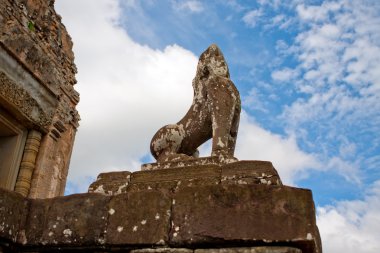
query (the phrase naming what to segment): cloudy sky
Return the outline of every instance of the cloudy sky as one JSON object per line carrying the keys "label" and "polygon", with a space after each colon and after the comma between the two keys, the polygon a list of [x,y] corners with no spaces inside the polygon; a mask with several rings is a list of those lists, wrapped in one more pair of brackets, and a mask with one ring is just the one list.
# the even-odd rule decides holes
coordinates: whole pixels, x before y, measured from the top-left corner
{"label": "cloudy sky", "polygon": [[[223,0],[198,1],[194,0],[62,0],[55,3],[56,8],[73,39],[78,71],[76,89],[82,94],[78,109],[82,118],[72,157],[66,194],[84,192],[100,172],[120,170],[137,171],[142,163],[153,161],[149,151],[150,139],[161,126],[176,122],[185,114],[191,103],[193,94],[191,82],[194,78],[198,55],[212,43],[217,43],[222,50],[229,65],[232,79],[240,91],[243,109],[235,155],[242,160],[271,160],[285,184],[312,189],[317,209],[317,217],[325,253],[380,252],[380,23],[380,0],[343,0],[337,1],[303,0],[259,0],[255,1]],[[201,150],[201,155],[207,156],[210,149],[207,143]]]}

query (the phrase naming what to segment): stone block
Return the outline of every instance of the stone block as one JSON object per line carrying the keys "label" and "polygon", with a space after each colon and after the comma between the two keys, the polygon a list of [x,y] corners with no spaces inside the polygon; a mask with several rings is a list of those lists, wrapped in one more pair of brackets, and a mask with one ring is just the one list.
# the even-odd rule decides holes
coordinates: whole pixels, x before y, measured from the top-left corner
{"label": "stone block", "polygon": [[[160,163],[156,163],[154,169],[135,172],[117,172],[101,173],[98,178],[89,188],[89,192],[97,192],[109,195],[113,195],[131,191],[158,190],[168,192],[174,192],[180,188],[194,186],[224,184],[249,184],[282,185],[281,181],[277,172],[271,162],[263,161],[241,161],[222,164],[213,157],[204,157],[206,158],[194,159],[183,161]],[[166,168],[167,165],[179,167]]]}
{"label": "stone block", "polygon": [[242,247],[230,248],[210,249],[198,249],[193,252],[196,253],[301,253],[303,252],[299,249],[291,247],[281,247],[271,246],[269,247],[263,246],[259,247]]}
{"label": "stone block", "polygon": [[46,225],[46,218],[53,199],[37,199],[33,200],[30,200],[29,209],[25,226],[26,227],[25,232],[26,237],[19,241],[22,244],[27,244],[32,245],[39,244],[43,241],[41,239],[45,229]]}
{"label": "stone block", "polygon": [[221,171],[219,166],[210,164],[211,165],[205,165],[201,166],[197,165],[196,166],[180,167],[159,170],[149,171],[144,171],[134,172],[132,176],[132,183],[145,182],[150,182],[171,181],[188,179],[205,178],[203,177],[212,178],[214,177],[219,179]]}
{"label": "stone block", "polygon": [[24,228],[27,213],[29,208],[27,200],[19,194],[14,192],[8,191],[4,189],[0,188],[0,238],[8,240],[16,243],[18,237],[24,237],[25,227]]}
{"label": "stone block", "polygon": [[171,211],[171,199],[161,191],[150,190],[150,191],[129,192],[126,194],[122,194],[113,196],[108,206],[109,219],[106,238],[107,244],[118,245],[140,245],[163,245],[167,245]]}
{"label": "stone block", "polygon": [[220,184],[221,167],[214,165],[203,165],[201,166],[178,167],[176,168],[155,170],[149,171],[141,171],[133,173],[131,179],[130,190],[152,189],[156,189],[165,190],[171,192],[178,190],[180,187],[189,186],[196,186],[214,184]]}
{"label": "stone block", "polygon": [[109,215],[107,207],[110,197],[105,196],[98,194],[76,194],[73,195],[44,200],[33,200],[31,205],[32,209],[29,215],[29,220],[27,233],[27,245],[48,245],[52,246],[57,245],[84,246],[90,246],[103,245],[105,242],[105,237],[108,215]]}
{"label": "stone block", "polygon": [[[218,157],[213,157],[209,156],[211,157],[192,158],[185,160],[173,161],[144,164],[141,165],[141,170],[144,171],[148,171],[164,169],[177,168],[182,168],[192,166],[213,165],[218,165],[218,166],[222,165]],[[235,160],[231,161],[234,162]]]}
{"label": "stone block", "polygon": [[228,243],[232,243],[237,241],[260,245],[261,244],[280,243],[285,246],[299,247],[306,252],[321,252],[320,239],[315,220],[315,211],[311,191],[284,186],[252,185],[220,185],[216,186],[204,186],[195,188],[191,187],[181,189],[174,195],[172,211],[172,221],[170,235],[170,245],[190,245]]}
{"label": "stone block", "polygon": [[90,193],[99,193],[107,195],[115,195],[123,193],[125,193],[129,184],[131,175],[132,173],[128,171],[116,171],[118,172],[114,172],[102,173],[98,175],[97,180],[90,185],[88,191]]}
{"label": "stone block", "polygon": [[257,184],[278,185],[282,185],[281,180],[277,172],[270,161],[239,161],[238,162],[230,163],[222,166],[221,176],[221,180],[222,184]]}
{"label": "stone block", "polygon": [[146,249],[141,249],[133,250],[129,253],[193,253],[194,251],[190,249],[178,248],[163,248],[153,249],[150,248]]}

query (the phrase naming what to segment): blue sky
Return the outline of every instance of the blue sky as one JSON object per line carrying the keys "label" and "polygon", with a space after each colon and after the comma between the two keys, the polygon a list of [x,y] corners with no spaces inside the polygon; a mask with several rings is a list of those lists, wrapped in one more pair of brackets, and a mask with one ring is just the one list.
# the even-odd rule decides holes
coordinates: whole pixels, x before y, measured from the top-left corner
{"label": "blue sky", "polygon": [[[310,171],[311,175],[296,181],[297,185],[314,189],[317,203],[324,205],[340,199],[353,199],[361,197],[366,185],[371,184],[379,179],[380,151],[378,143],[380,104],[372,100],[373,111],[368,111],[363,115],[355,115],[355,107],[365,107],[367,96],[376,99],[376,94],[364,95],[360,94],[362,86],[378,86],[377,80],[360,80],[356,83],[344,80],[356,73],[354,69],[351,74],[347,69],[350,62],[343,62],[341,58],[352,48],[360,50],[354,46],[359,35],[361,39],[367,39],[374,34],[369,33],[363,35],[349,29],[355,29],[355,24],[346,27],[341,23],[344,15],[355,16],[349,8],[356,7],[355,3],[313,1],[302,3],[298,2],[283,4],[278,1],[263,1],[255,3],[251,1],[158,1],[122,2],[123,17],[118,22],[136,42],[161,51],[168,45],[177,44],[199,55],[212,42],[217,43],[222,49],[229,63],[231,74],[246,103],[242,103],[246,112],[253,117],[260,126],[276,134],[285,135],[292,131],[296,136],[298,145],[306,152],[315,154],[324,163],[336,158],[343,168],[335,169],[333,164],[327,173]],[[375,12],[369,5],[376,1],[366,1],[360,5],[367,11],[371,11],[375,18],[379,18],[379,5]],[[341,103],[341,100],[360,100],[353,108],[347,108],[343,105],[331,106],[331,103]],[[313,53],[317,54],[310,66],[303,67],[304,61],[300,60],[301,54],[309,54],[305,57],[313,58]],[[323,100],[319,96],[331,96],[313,106],[312,98]],[[320,76],[305,80],[305,76],[313,71]],[[304,105],[309,111],[298,112],[296,108]],[[327,56],[332,59],[323,59],[323,50],[330,51]],[[301,90],[308,85],[314,88],[311,92]],[[310,42],[298,41],[304,35]],[[319,18],[312,8],[317,12],[326,12]],[[315,43],[316,49],[312,48],[305,43]],[[352,56],[351,63],[358,61],[357,56]],[[320,69],[330,66],[332,71],[325,71]],[[379,63],[379,54],[372,64]],[[329,49],[330,43],[339,48]],[[379,25],[374,23],[374,29],[380,29]],[[375,47],[377,42],[369,40]],[[311,117],[302,114],[313,113]],[[348,66],[335,66],[344,63]],[[336,74],[334,67],[341,72]],[[315,81],[321,86],[316,88]],[[312,30],[316,34],[307,34]],[[301,51],[306,48],[307,52]]]}
{"label": "blue sky", "polygon": [[[153,161],[148,151],[150,139],[160,126],[178,121],[191,105],[192,93],[191,81],[194,76],[198,56],[212,43],[217,43],[223,52],[230,69],[231,77],[241,94],[243,111],[235,155],[241,160],[272,160],[285,184],[312,189],[325,252],[380,252],[380,244],[376,238],[380,237],[380,2],[375,0],[307,1],[259,0],[255,1],[137,0],[120,1],[114,0],[69,0],[56,2],[56,8],[73,39],[78,71],[76,88],[81,94],[81,101],[78,107],[82,118],[72,158],[66,193],[84,192],[100,172],[118,170],[137,171],[141,163]],[[208,155],[209,144],[201,149],[203,155]]]}

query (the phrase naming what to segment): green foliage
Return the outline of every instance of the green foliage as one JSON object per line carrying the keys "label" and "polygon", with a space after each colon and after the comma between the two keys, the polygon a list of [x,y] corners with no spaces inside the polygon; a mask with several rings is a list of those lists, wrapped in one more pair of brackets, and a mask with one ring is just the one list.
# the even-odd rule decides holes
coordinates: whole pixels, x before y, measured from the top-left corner
{"label": "green foliage", "polygon": [[27,25],[29,30],[33,32],[35,31],[35,26],[33,22],[31,21],[29,21]]}

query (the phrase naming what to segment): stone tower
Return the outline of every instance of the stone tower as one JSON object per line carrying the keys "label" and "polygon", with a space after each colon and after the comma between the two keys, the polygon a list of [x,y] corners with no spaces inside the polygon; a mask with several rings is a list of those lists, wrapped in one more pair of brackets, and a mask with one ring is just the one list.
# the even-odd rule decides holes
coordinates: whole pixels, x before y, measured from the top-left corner
{"label": "stone tower", "polygon": [[17,192],[31,198],[48,198],[63,195],[65,187],[71,153],[79,119],[79,115],[75,108],[79,100],[79,95],[74,89],[76,68],[73,62],[74,58],[71,39],[54,8],[54,0],[0,0],[0,154],[0,187]]}

